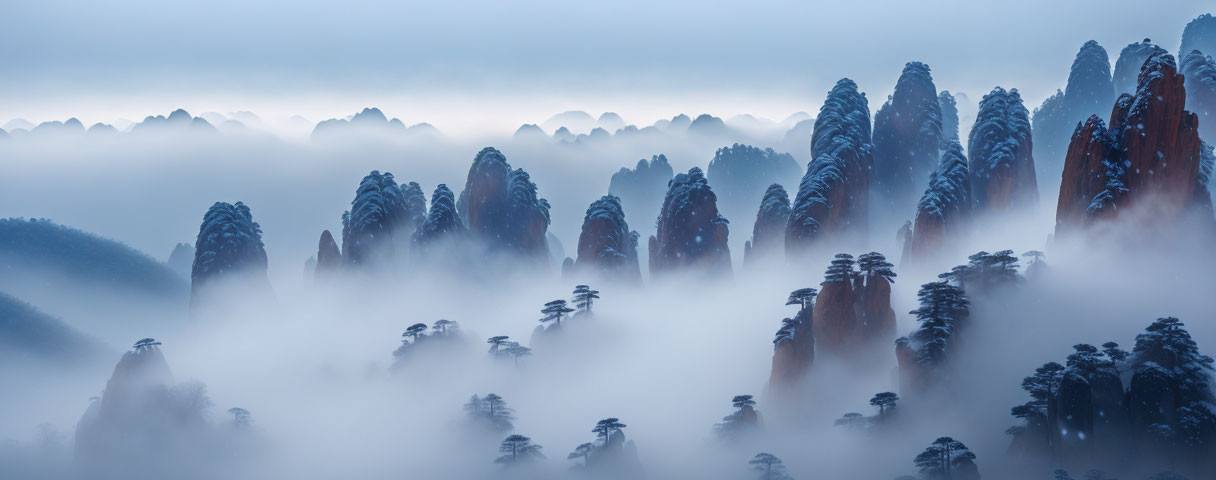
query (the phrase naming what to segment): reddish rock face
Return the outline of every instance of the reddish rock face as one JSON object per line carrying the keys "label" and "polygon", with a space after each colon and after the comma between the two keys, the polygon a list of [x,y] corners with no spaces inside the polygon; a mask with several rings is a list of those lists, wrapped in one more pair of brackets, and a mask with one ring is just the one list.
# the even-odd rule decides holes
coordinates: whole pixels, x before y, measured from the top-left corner
{"label": "reddish rock face", "polygon": [[886,344],[895,338],[896,326],[895,312],[891,306],[891,285],[888,280],[880,276],[864,277],[866,283],[860,289],[860,295],[858,299],[858,314],[863,321],[862,336],[864,342],[870,342]]}
{"label": "reddish rock face", "polygon": [[770,377],[770,386],[776,389],[789,389],[797,385],[808,373],[813,363],[815,354],[815,337],[813,333],[813,308],[801,309],[794,319],[795,325],[792,336],[778,341],[774,344],[774,352]]}
{"label": "reddish rock face", "polygon": [[342,258],[341,253],[331,233],[326,229],[320,236],[317,258],[316,271],[319,273],[328,273],[337,271],[341,268],[342,262]]}
{"label": "reddish rock face", "polygon": [[629,229],[618,197],[608,195],[592,203],[587,210],[578,243],[577,259],[571,266],[570,274],[586,272],[596,273],[606,278],[634,283],[641,283],[640,269],[636,252],[638,234]]}
{"label": "reddish rock face", "polygon": [[851,281],[825,282],[814,307],[814,334],[823,352],[833,356],[842,357],[856,351],[862,337],[862,322],[858,317],[855,305],[859,297]]}
{"label": "reddish rock face", "polygon": [[936,169],[930,177],[929,186],[919,201],[911,238],[905,247],[906,251],[901,261],[910,264],[943,251],[948,244],[962,233],[963,227],[969,217],[971,206],[969,176],[967,162],[960,145],[953,141],[942,154]]}
{"label": "reddish rock face", "polygon": [[1212,204],[1205,185],[1200,180],[1201,146],[1196,115],[1184,109],[1186,98],[1182,75],[1178,74],[1173,57],[1167,54],[1160,54],[1149,58],[1143,66],[1135,96],[1124,95],[1116,102],[1108,131],[1103,131],[1100,121],[1092,118],[1074,133],[1066,159],[1057,211],[1057,234],[1100,220],[1134,213],[1145,230],[1151,232],[1177,225],[1188,215],[1198,213],[1210,220],[1212,216]]}
{"label": "reddish rock face", "polygon": [[1103,161],[1110,157],[1113,143],[1109,133],[1101,119],[1095,115],[1089,117],[1085,124],[1079,124],[1073,135],[1067,151],[1057,209],[1057,231],[1084,224],[1087,217],[1086,213],[1095,195],[1105,187],[1106,179]]}

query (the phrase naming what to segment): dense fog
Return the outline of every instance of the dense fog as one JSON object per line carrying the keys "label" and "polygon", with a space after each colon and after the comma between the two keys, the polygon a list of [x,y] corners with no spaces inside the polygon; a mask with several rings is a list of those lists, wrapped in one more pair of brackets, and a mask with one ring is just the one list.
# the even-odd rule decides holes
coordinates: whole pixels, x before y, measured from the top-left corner
{"label": "dense fog", "polygon": [[[373,107],[284,122],[245,111],[148,112],[144,121],[0,118],[0,262],[0,478],[591,478],[1092,479],[1197,479],[1211,471],[1216,425],[1210,374],[1216,334],[1209,291],[1216,228],[1210,191],[1216,63],[1119,30],[1118,44],[1083,44],[1070,74],[1055,66],[1026,74],[1069,88],[1055,97],[1019,97],[1017,77],[980,90],[948,93],[950,85],[970,85],[917,62],[879,65],[894,82],[873,85],[837,72],[816,72],[817,98],[789,104],[779,118],[694,111],[651,119],[572,110],[511,125],[492,115],[471,129],[435,127],[414,114]],[[1189,47],[1216,49],[1216,21],[1210,16],[1167,21]],[[1141,64],[1133,92],[1120,92],[1116,61]]]}

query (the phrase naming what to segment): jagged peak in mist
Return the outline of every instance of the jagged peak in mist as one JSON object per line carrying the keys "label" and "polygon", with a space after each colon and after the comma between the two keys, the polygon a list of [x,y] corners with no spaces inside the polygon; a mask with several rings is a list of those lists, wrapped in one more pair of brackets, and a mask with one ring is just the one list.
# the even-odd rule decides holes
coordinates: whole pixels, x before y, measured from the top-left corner
{"label": "jagged peak in mist", "polygon": [[998,85],[981,100],[975,123],[968,137],[968,158],[973,211],[1006,211],[1010,209],[1034,206],[1038,200],[1038,189],[1034,162],[1031,126],[1028,112],[1017,89],[1006,90]]}
{"label": "jagged peak in mist", "polygon": [[961,145],[955,140],[942,153],[937,167],[930,177],[929,184],[918,202],[910,239],[906,240],[905,251],[901,263],[908,265],[925,260],[941,252],[946,251],[946,246],[956,244],[969,217],[971,208],[970,189],[970,178],[966,159]]}
{"label": "jagged peak in mist", "polygon": [[782,185],[774,183],[767,187],[761,200],[759,208],[756,214],[752,232],[752,238],[745,245],[745,264],[758,256],[768,257],[784,250],[785,231],[791,212],[791,203],[789,195]]}
{"label": "jagged peak in mist", "polygon": [[779,153],[771,148],[762,148],[736,143],[728,147],[719,148],[715,153],[706,170],[707,177],[713,186],[718,198],[718,207],[727,218],[745,219],[749,217],[760,202],[768,186],[775,183],[786,184],[794,184],[802,175],[802,169],[792,155],[785,153]]}
{"label": "jagged peak in mist", "polygon": [[1146,38],[1142,41],[1131,43],[1122,49],[1114,67],[1113,76],[1113,82],[1116,95],[1131,94],[1135,92],[1138,81],[1138,76],[1146,60],[1155,55],[1167,53],[1164,49],[1152,43],[1151,39]]}
{"label": "jagged peak in mist", "polygon": [[457,200],[457,210],[473,238],[483,242],[489,249],[517,253],[530,258],[547,258],[548,250],[546,235],[549,223],[549,202],[537,195],[538,186],[531,181],[529,174],[522,169],[513,169],[503,154],[493,147],[485,147],[477,154],[469,171],[464,189]]}
{"label": "jagged peak in mist", "polygon": [[1216,56],[1216,18],[1210,13],[1205,13],[1190,21],[1184,28],[1182,34],[1179,55],[1184,56],[1193,50],[1197,50],[1208,56]]}
{"label": "jagged peak in mist", "polygon": [[216,202],[206,212],[195,243],[195,256],[191,273],[191,310],[205,302],[203,290],[218,278],[252,278],[259,289],[248,289],[242,292],[253,297],[266,294],[270,287],[266,276],[267,256],[262,239],[261,226],[253,220],[250,208],[241,202],[234,204]]}
{"label": "jagged peak in mist", "polygon": [[687,172],[676,175],[669,183],[657,224],[657,233],[649,238],[650,271],[652,275],[691,267],[702,268],[720,275],[730,273],[731,267],[728,243],[729,221],[718,212],[717,198],[700,168],[694,167]]}
{"label": "jagged peak in mist", "polygon": [[941,138],[942,142],[941,148],[944,150],[953,142],[958,142],[960,138],[959,133],[959,115],[956,97],[948,91],[944,90],[939,93],[938,101],[942,114],[942,134]]}
{"label": "jagged peak in mist", "polygon": [[797,256],[806,253],[822,236],[866,236],[868,217],[868,198],[873,166],[870,119],[867,99],[851,79],[845,78],[838,81],[829,93],[815,120],[811,141],[812,160],[800,182],[786,234],[786,254]]}
{"label": "jagged peak in mist", "polygon": [[1192,50],[1184,56],[1179,70],[1184,76],[1184,83],[1186,94],[1185,108],[1199,116],[1200,137],[1209,142],[1216,142],[1216,63],[1211,55],[1206,55],[1198,50]]}
{"label": "jagged peak in mist", "polygon": [[1072,130],[1089,116],[1095,114],[1105,114],[1115,98],[1115,90],[1109,59],[1106,50],[1095,41],[1089,40],[1081,47],[1072,64],[1065,89],[1046,99],[1041,106],[1035,109],[1032,116],[1033,146],[1039,177],[1054,183],[1054,177],[1061,168]]}
{"label": "jagged peak in mist", "polygon": [[914,201],[916,193],[923,188],[938,159],[942,133],[942,113],[938,95],[929,65],[914,61],[906,64],[896,84],[894,92],[874,115],[873,148],[874,168],[872,189],[879,201],[885,202],[884,208],[893,211],[903,210]]}
{"label": "jagged peak in mist", "polygon": [[641,275],[637,252],[639,233],[631,230],[626,220],[625,213],[617,196],[606,195],[590,204],[585,214],[579,238],[577,254],[573,267],[576,272],[587,272],[608,278],[630,282],[636,284],[641,282]]}
{"label": "jagged peak in mist", "polygon": [[515,132],[513,136],[514,140],[529,139],[545,139],[549,137],[537,124],[522,124]]}
{"label": "jagged peak in mist", "polygon": [[1140,220],[1137,226],[1149,237],[1174,232],[1184,219],[1195,219],[1208,228],[1214,227],[1212,199],[1207,189],[1203,145],[1199,132],[1201,124],[1193,113],[1182,109],[1187,93],[1173,56],[1161,51],[1148,59],[1138,77],[1135,96],[1124,94],[1117,101],[1108,127],[1095,114],[1074,132],[1066,160],[1057,208],[1056,227],[1057,235],[1078,230],[1099,220],[1111,220],[1146,199],[1152,199],[1154,207],[1151,217]]}

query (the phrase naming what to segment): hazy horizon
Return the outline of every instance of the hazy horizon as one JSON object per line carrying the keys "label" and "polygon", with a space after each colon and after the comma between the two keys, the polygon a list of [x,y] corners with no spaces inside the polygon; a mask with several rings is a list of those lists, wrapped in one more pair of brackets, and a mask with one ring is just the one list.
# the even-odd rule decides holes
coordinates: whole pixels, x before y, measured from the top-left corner
{"label": "hazy horizon", "polygon": [[105,6],[80,6],[60,1],[17,4],[0,21],[0,44],[11,46],[0,88],[0,124],[19,117],[34,123],[76,117],[86,124],[133,120],[182,108],[194,113],[249,110],[273,124],[299,114],[314,123],[375,106],[409,124],[427,122],[452,135],[501,133],[564,111],[615,112],[639,127],[679,114],[707,113],[724,118],[746,113],[777,121],[800,110],[813,114],[836,79],[854,78],[876,110],[890,92],[906,61],[929,63],[939,89],[965,93],[975,102],[996,85],[1019,89],[1031,109],[1063,85],[1076,50],[1089,39],[1100,41],[1114,62],[1123,46],[1147,37],[1173,53],[1178,47],[1182,26],[1205,10],[1205,2],[1187,0],[1154,5],[1151,17],[1142,14],[1143,3],[1119,0],[1099,10],[1081,3],[1036,1],[1005,10],[963,1],[900,3],[867,2],[829,3],[750,2],[742,7],[679,2],[656,5],[631,0],[606,4],[516,2],[506,5],[455,2],[435,5],[358,2],[334,9],[321,2],[273,2],[250,6],[230,1],[187,6],[141,1]]}

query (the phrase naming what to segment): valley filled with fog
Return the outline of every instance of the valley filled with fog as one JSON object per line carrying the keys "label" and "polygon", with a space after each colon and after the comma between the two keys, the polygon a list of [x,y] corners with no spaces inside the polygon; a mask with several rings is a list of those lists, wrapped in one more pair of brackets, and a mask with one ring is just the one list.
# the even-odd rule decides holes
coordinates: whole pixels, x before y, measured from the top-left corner
{"label": "valley filled with fog", "polygon": [[1216,17],[1170,19],[1177,33],[1158,44],[1131,31],[1117,44],[1060,45],[1076,55],[1071,68],[1041,66],[1061,89],[1046,98],[1020,96],[1017,77],[974,91],[918,61],[881,66],[889,78],[881,89],[827,70],[817,75],[823,95],[773,116],[686,111],[646,118],[575,109],[510,125],[477,118],[466,128],[370,105],[327,118],[253,112],[163,111],[138,121],[0,117],[0,335],[0,478],[525,478],[1154,479],[1201,479],[1216,467],[1216,399],[1211,382],[1216,326],[1210,295],[1216,225],[1210,190],[1216,135]]}

